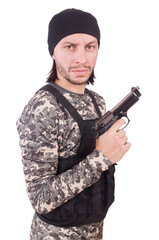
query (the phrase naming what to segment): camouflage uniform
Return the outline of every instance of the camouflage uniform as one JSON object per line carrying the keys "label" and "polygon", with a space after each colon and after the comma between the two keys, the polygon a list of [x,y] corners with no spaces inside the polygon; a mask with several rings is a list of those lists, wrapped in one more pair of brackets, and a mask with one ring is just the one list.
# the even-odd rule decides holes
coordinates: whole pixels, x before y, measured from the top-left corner
{"label": "camouflage uniform", "polygon": [[[27,192],[33,207],[38,213],[43,214],[47,213],[63,204],[94,183],[99,180],[102,172],[108,169],[108,166],[112,163],[100,152],[95,150],[77,165],[72,169],[57,175],[58,160],[58,156],[66,158],[76,154],[80,141],[80,131],[78,125],[70,115],[70,114],[56,99],[52,94],[43,90],[39,90],[33,97],[26,106],[22,114],[17,122],[17,127],[20,137],[20,144],[22,155],[22,159],[27,189]],[[31,227],[30,240],[55,240],[74,239],[101,240],[103,231],[103,222],[78,227],[62,228],[47,224],[38,218],[35,212]],[[84,120],[98,118],[97,114],[91,99],[88,93],[78,94],[67,91],[54,84],[55,87],[69,100],[73,107],[75,107]],[[105,114],[105,104],[103,98],[96,93],[91,91],[95,98],[102,114]]]}

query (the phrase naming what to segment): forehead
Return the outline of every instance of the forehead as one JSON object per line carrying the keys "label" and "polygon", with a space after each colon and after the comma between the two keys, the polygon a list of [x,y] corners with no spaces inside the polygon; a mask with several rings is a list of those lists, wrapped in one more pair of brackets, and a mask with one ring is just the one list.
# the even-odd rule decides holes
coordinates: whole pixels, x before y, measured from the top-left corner
{"label": "forehead", "polygon": [[73,43],[76,44],[81,44],[79,43],[88,44],[94,42],[94,43],[98,43],[97,39],[91,35],[80,33],[76,33],[78,34],[72,34],[65,37],[59,42],[59,44],[63,44],[67,42]]}

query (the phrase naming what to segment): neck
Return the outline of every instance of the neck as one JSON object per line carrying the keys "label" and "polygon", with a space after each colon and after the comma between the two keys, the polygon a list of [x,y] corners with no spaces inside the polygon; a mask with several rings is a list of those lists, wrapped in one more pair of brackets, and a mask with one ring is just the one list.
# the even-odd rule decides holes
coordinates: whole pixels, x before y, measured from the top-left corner
{"label": "neck", "polygon": [[79,85],[75,84],[72,84],[68,82],[63,82],[57,79],[56,79],[55,83],[61,87],[65,89],[74,93],[83,94],[84,94],[86,85],[86,83],[84,84]]}

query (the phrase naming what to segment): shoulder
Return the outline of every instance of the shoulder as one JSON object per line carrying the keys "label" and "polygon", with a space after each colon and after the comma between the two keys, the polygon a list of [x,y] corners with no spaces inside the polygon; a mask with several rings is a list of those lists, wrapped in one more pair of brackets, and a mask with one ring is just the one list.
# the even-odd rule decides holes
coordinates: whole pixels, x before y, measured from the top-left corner
{"label": "shoulder", "polygon": [[37,111],[37,112],[41,110],[46,110],[52,108],[50,109],[55,108],[56,108],[57,102],[55,98],[52,94],[47,91],[43,90],[40,90],[35,93],[35,94],[30,100],[26,106],[26,107],[24,108],[29,110],[29,109],[33,111]]}
{"label": "shoulder", "polygon": [[104,114],[106,110],[106,106],[104,98],[99,94],[98,93],[93,91],[89,89],[89,92],[92,94],[96,101],[100,109],[102,114]]}
{"label": "shoulder", "polygon": [[104,103],[105,101],[103,97],[104,96],[102,96],[96,92],[92,90],[88,89],[90,91],[88,92],[92,92],[91,93],[95,98],[98,102],[99,99],[101,102],[101,99]]}
{"label": "shoulder", "polygon": [[34,120],[41,119],[48,119],[52,120],[54,117],[54,119],[57,117],[58,113],[59,106],[56,99],[52,94],[47,91],[43,90],[38,90],[34,95],[29,101],[24,108],[21,115],[18,120],[17,123],[20,121],[26,124],[34,119]]}

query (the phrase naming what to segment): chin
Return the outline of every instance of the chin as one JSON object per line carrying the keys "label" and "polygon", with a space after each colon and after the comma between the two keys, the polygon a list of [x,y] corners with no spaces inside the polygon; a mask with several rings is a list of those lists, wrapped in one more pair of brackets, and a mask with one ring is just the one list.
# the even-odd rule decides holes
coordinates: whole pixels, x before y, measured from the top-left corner
{"label": "chin", "polygon": [[67,79],[71,84],[78,85],[87,85],[88,79],[81,79],[77,78],[79,79]]}

